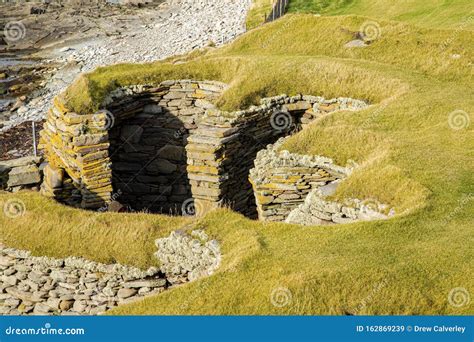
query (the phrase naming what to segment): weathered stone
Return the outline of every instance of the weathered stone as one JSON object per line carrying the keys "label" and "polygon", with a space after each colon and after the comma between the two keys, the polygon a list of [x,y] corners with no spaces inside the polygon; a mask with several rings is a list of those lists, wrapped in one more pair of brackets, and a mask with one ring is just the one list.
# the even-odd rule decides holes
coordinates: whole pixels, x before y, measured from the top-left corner
{"label": "weathered stone", "polygon": [[8,187],[12,187],[24,185],[29,185],[39,183],[41,180],[41,175],[39,169],[36,165],[29,165],[23,166],[16,167],[11,170],[8,175],[9,178],[7,183]]}
{"label": "weathered stone", "polygon": [[36,303],[33,311],[35,314],[44,315],[54,310],[48,305],[43,303]]}
{"label": "weathered stone", "polygon": [[121,133],[121,139],[126,142],[129,143],[134,144],[139,143],[144,130],[141,126],[135,125],[130,125],[128,126],[122,126]]}
{"label": "weathered stone", "polygon": [[171,162],[165,159],[161,159],[159,158],[150,163],[146,169],[151,172],[157,172],[165,174],[170,174],[176,171],[177,170],[177,166]]}
{"label": "weathered stone", "polygon": [[72,308],[74,304],[74,300],[60,300],[59,307],[59,309],[63,311],[67,311],[71,309]]}
{"label": "weathered stone", "polygon": [[123,288],[118,291],[117,296],[121,299],[125,299],[134,296],[139,291],[133,288]]}
{"label": "weathered stone", "polygon": [[150,287],[148,288],[162,287],[166,285],[166,279],[154,279],[152,280],[143,280],[128,282],[124,284],[125,289],[126,288],[135,288]]}
{"label": "weathered stone", "polygon": [[185,159],[185,151],[184,147],[180,146],[170,145],[166,145],[159,150],[158,149],[157,156],[160,158],[167,159],[175,161],[181,161]]}

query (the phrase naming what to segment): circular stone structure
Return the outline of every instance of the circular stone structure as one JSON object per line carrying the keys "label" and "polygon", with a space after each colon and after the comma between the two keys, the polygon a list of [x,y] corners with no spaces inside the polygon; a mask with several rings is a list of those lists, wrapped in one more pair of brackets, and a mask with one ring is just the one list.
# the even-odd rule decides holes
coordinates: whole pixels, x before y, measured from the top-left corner
{"label": "circular stone structure", "polygon": [[248,176],[258,152],[279,139],[296,131],[316,118],[336,110],[357,110],[368,106],[362,101],[345,98],[327,100],[321,97],[300,95],[292,96],[283,95],[262,99],[261,105],[234,112],[224,112],[216,108],[213,104],[226,88],[226,84],[212,81],[170,80],[155,86],[142,85],[116,89],[109,94],[98,112],[85,115],[79,115],[68,111],[58,96],[55,100],[41,134],[41,144],[48,162],[42,187],[42,194],[82,208],[108,210],[110,202],[117,201],[133,210],[175,214],[202,214],[223,204],[251,218],[257,218],[255,196]]}

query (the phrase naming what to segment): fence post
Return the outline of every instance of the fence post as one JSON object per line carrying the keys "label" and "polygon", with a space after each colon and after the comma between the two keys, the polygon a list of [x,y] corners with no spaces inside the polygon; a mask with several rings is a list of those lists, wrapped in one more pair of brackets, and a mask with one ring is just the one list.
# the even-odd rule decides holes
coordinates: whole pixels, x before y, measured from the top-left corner
{"label": "fence post", "polygon": [[272,21],[276,20],[275,19],[275,7],[276,9],[275,1],[272,5]]}
{"label": "fence post", "polygon": [[37,157],[37,152],[36,139],[36,135],[35,122],[33,119],[32,123],[32,127],[33,141],[33,152],[35,157]]}

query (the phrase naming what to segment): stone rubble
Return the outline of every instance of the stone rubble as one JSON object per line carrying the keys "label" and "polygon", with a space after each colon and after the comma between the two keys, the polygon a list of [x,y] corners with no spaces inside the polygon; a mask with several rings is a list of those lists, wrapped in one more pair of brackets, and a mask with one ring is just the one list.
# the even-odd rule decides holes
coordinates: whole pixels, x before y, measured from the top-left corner
{"label": "stone rubble", "polygon": [[192,281],[202,277],[209,276],[219,267],[221,260],[220,246],[216,240],[209,240],[208,236],[203,231],[195,230],[188,235],[183,232],[177,231],[172,233],[169,237],[156,240],[156,244],[158,251],[155,255],[162,265],[161,269],[166,275],[168,279],[172,279],[176,282],[184,281]]}
{"label": "stone rubble", "polygon": [[157,11],[154,24],[148,24],[117,36],[101,37],[74,44],[58,51],[60,56],[53,58],[52,62],[62,65],[33,100],[24,104],[13,113],[0,129],[2,131],[7,130],[11,127],[28,120],[40,120],[44,118],[55,95],[63,91],[74,79],[80,73],[89,72],[99,66],[129,62],[135,63],[150,62],[167,58],[174,55],[184,54],[195,49],[206,47],[210,44],[218,46],[229,42],[239,35],[245,32],[245,21],[248,10],[251,4],[251,0],[221,0],[217,1],[203,0],[171,0],[169,9]]}
{"label": "stone rubble", "polygon": [[202,230],[194,230],[189,237],[183,232],[172,233],[170,237],[157,240],[158,251],[156,255],[160,262],[160,269],[151,266],[147,271],[118,264],[103,264],[75,257],[60,259],[45,257],[33,257],[30,252],[5,247],[0,243],[0,315],[98,315],[119,305],[128,303],[150,295],[158,294],[170,287],[210,275],[218,268],[221,259],[219,243],[215,240],[208,241],[207,235]]}
{"label": "stone rubble", "polygon": [[337,180],[343,179],[350,175],[355,165],[343,167],[334,164],[331,159],[320,156],[312,156],[295,154],[285,150],[279,151],[286,138],[281,138],[274,145],[269,145],[258,153],[254,163],[255,167],[250,172],[249,178],[253,186],[259,219],[266,221],[284,221],[291,211],[303,203],[308,195],[312,190],[326,185]]}
{"label": "stone rubble", "polygon": [[[285,221],[287,223],[306,225],[310,225],[339,224],[350,223],[358,221],[366,221],[386,219],[394,215],[395,213],[392,208],[387,214],[383,214],[388,211],[387,205],[382,204],[375,200],[370,199],[362,201],[357,199],[345,199],[343,203],[339,203],[334,201],[328,200],[327,196],[331,195],[335,190],[334,186],[331,191],[325,191],[324,187],[313,189],[305,199],[304,203],[291,211]],[[331,184],[327,185],[326,188],[338,182],[337,180]]]}

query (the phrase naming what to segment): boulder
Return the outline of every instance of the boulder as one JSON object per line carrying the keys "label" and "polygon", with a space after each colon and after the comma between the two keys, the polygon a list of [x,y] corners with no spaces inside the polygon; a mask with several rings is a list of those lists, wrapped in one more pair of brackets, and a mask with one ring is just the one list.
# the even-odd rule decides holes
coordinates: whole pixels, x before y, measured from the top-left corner
{"label": "boulder", "polygon": [[8,175],[9,178],[7,183],[8,187],[12,187],[19,186],[36,184],[41,181],[41,176],[39,168],[35,165],[28,165],[26,166],[22,166],[16,167],[11,170]]}
{"label": "boulder", "polygon": [[50,164],[46,165],[43,172],[44,172],[44,180],[50,188],[54,189],[61,188],[63,184],[64,176],[64,170],[62,169],[56,169],[51,166],[49,165]]}

